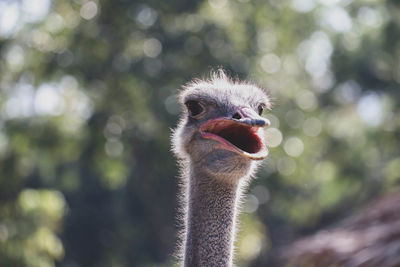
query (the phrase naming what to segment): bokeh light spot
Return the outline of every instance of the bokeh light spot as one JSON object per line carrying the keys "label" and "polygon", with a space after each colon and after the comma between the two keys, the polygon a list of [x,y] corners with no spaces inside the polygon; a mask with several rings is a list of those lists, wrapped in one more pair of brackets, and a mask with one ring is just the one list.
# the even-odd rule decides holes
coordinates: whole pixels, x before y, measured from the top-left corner
{"label": "bokeh light spot", "polygon": [[24,13],[24,19],[28,22],[35,22],[40,20],[44,18],[44,17],[48,12],[50,8],[50,0],[24,0],[22,3],[22,9]]}
{"label": "bokeh light spot", "polygon": [[11,71],[17,72],[17,71],[21,70],[23,66],[25,61],[24,56],[24,50],[18,45],[14,45],[7,51],[6,58],[8,65]]}
{"label": "bokeh light spot", "polygon": [[361,97],[361,98],[358,102],[357,107],[357,111],[361,119],[369,126],[377,126],[381,124],[383,117],[383,110],[379,95],[375,93],[369,93]]}
{"label": "bokeh light spot", "polygon": [[304,145],[301,139],[297,137],[291,137],[287,139],[284,144],[284,149],[286,153],[290,156],[295,157],[297,157],[301,155],[304,149]]}
{"label": "bokeh light spot", "polygon": [[22,208],[27,211],[34,209],[40,205],[40,197],[39,193],[35,190],[29,189],[27,189],[22,192],[21,193],[19,197],[19,203],[21,207]]}
{"label": "bokeh light spot", "polygon": [[63,111],[65,107],[65,104],[63,100],[60,95],[60,93],[54,85],[50,84],[42,84],[37,90],[34,101],[34,105],[36,113],[42,115],[60,115]]}
{"label": "bokeh light spot", "polygon": [[240,244],[240,252],[242,256],[243,257],[247,259],[251,259],[256,257],[260,252],[262,247],[262,239],[260,235],[254,234],[249,234],[245,236]]}
{"label": "bokeh light spot", "polygon": [[98,11],[98,6],[95,2],[91,1],[90,1],[86,3],[81,7],[80,13],[81,17],[87,20],[91,20],[92,19],[97,15]]}
{"label": "bokeh light spot", "polygon": [[107,155],[111,157],[117,157],[122,155],[124,148],[123,144],[119,141],[115,140],[108,140],[105,145],[105,150]]}
{"label": "bokeh light spot", "polygon": [[16,27],[18,23],[18,20],[20,15],[18,3],[9,1],[11,2],[3,1],[5,2],[0,2],[0,36],[7,37],[13,34]]}
{"label": "bokeh light spot", "polygon": [[383,24],[383,20],[382,16],[378,10],[366,6],[362,6],[358,11],[357,16],[358,21],[359,21],[363,24],[369,27],[378,28]]}
{"label": "bokeh light spot", "polygon": [[208,2],[212,8],[218,9],[222,8],[227,4],[228,0],[208,0]]}
{"label": "bokeh light spot", "polygon": [[280,58],[276,55],[271,53],[263,56],[260,63],[263,70],[266,72],[270,74],[273,74],[279,71],[281,66],[281,62]]}
{"label": "bokeh light spot", "polygon": [[268,147],[276,147],[280,145],[283,139],[282,134],[277,128],[267,128],[265,132],[266,143]]}
{"label": "bokeh light spot", "polygon": [[305,13],[311,11],[315,6],[315,1],[313,0],[292,0],[291,3],[292,8],[298,12]]}
{"label": "bokeh light spot", "polygon": [[164,104],[167,111],[169,113],[173,115],[175,115],[179,113],[180,112],[180,108],[177,100],[177,96],[175,95],[170,95],[165,99]]}
{"label": "bokeh light spot", "polygon": [[259,204],[264,204],[268,202],[270,198],[270,194],[268,188],[262,185],[256,185],[252,190],[252,192],[258,200]]}
{"label": "bokeh light spot", "polygon": [[258,208],[259,202],[257,198],[252,194],[247,194],[245,200],[244,199],[243,211],[246,213],[251,213],[255,212]]}
{"label": "bokeh light spot", "polygon": [[317,106],[317,100],[315,96],[311,91],[305,90],[301,92],[296,96],[296,102],[298,106],[302,109],[307,111],[311,111],[314,110]]}
{"label": "bokeh light spot", "polygon": [[352,21],[348,13],[344,8],[337,6],[331,6],[333,7],[328,7],[322,10],[321,14],[320,15],[320,20],[325,24],[335,31],[338,32],[347,32],[351,29],[352,25]]}
{"label": "bokeh light spot", "polygon": [[57,33],[61,31],[64,27],[64,20],[61,15],[57,14],[59,13],[54,13],[50,15],[49,15],[46,20],[45,26],[48,31],[52,33]]}
{"label": "bokeh light spot", "polygon": [[149,38],[151,39],[146,40],[143,45],[143,50],[146,56],[154,58],[158,56],[161,53],[162,49],[162,45],[160,41],[158,39],[154,38]]}
{"label": "bokeh light spot", "polygon": [[137,14],[136,19],[136,21],[140,23],[140,25],[144,28],[148,28],[154,24],[156,22],[158,15],[157,11],[150,7],[146,5],[144,5]]}

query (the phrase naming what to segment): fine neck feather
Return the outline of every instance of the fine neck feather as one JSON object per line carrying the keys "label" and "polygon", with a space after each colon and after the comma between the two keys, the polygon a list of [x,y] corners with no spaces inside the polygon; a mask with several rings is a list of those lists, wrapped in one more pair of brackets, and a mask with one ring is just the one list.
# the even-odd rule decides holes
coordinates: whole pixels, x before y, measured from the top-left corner
{"label": "fine neck feather", "polygon": [[186,233],[184,260],[184,267],[195,266],[232,266],[233,250],[233,246],[235,235],[235,225],[237,210],[237,203],[241,193],[240,182],[231,183],[225,182],[205,174],[194,167],[189,172],[190,177],[187,186],[189,186]]}

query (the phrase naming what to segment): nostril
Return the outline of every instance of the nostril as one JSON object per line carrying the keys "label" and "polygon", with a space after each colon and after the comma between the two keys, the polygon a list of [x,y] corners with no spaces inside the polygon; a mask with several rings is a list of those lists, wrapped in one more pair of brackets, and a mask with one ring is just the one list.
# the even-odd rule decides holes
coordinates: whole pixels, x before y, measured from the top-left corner
{"label": "nostril", "polygon": [[241,119],[242,118],[240,114],[237,112],[232,116],[232,118],[237,119]]}

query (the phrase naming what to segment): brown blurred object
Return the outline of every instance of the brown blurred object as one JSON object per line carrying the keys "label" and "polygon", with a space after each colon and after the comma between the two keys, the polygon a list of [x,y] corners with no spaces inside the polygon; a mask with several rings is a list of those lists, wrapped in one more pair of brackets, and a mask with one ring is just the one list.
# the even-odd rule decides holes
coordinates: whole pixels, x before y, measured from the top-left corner
{"label": "brown blurred object", "polygon": [[311,266],[316,267],[335,266],[358,267],[389,267],[400,266],[400,193],[395,193],[376,200],[368,205],[357,214],[347,219],[338,225],[326,230],[322,230],[311,236],[300,239],[285,249],[282,255],[284,266]]}

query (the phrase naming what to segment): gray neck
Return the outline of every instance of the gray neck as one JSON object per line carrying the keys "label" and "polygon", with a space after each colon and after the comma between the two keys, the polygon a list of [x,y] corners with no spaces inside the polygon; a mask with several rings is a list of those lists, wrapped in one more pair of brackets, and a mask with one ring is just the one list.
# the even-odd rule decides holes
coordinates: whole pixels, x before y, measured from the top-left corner
{"label": "gray neck", "polygon": [[215,178],[205,174],[193,167],[190,171],[190,178],[188,182],[189,190],[187,221],[184,260],[184,267],[207,266],[214,266],[223,267],[232,266],[233,250],[233,244],[235,236],[235,230],[236,204],[237,200],[240,196],[240,187],[238,182],[232,183],[222,182]]}

